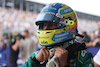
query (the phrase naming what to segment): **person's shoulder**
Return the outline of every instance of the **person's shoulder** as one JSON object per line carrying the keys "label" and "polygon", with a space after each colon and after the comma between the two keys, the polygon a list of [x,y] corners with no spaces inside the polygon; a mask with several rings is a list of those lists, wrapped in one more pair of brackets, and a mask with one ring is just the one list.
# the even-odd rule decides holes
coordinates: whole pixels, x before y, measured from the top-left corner
{"label": "person's shoulder", "polygon": [[78,50],[78,54],[77,57],[78,61],[82,63],[83,64],[85,60],[86,62],[88,59],[92,59],[93,57],[91,53],[85,50],[80,50],[79,52]]}
{"label": "person's shoulder", "polygon": [[20,43],[21,42],[25,41],[25,39],[20,39]]}
{"label": "person's shoulder", "polygon": [[25,61],[27,61],[36,56],[39,52],[40,51],[34,51],[36,52],[32,52],[30,57]]}
{"label": "person's shoulder", "polygon": [[34,41],[33,37],[29,37],[30,42],[31,41]]}
{"label": "person's shoulder", "polygon": [[31,52],[31,57],[32,57],[36,56],[39,52],[40,51],[36,51],[32,53]]}
{"label": "person's shoulder", "polygon": [[84,58],[85,57],[91,56],[93,55],[89,52],[85,50],[82,50],[78,51],[78,54],[79,56]]}

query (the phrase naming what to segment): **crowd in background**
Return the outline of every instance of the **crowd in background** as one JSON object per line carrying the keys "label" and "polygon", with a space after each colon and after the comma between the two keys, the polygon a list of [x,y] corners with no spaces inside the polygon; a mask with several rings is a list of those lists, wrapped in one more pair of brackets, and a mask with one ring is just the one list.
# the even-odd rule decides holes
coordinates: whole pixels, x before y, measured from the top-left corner
{"label": "crowd in background", "polygon": [[0,31],[4,32],[2,33],[9,32],[17,32],[21,33],[23,30],[27,29],[32,32],[35,33],[37,29],[36,25],[35,27],[35,23],[34,23],[36,18],[38,14],[34,12],[31,12],[21,11],[17,9],[11,10],[13,9],[6,9],[0,8]]}
{"label": "crowd in background", "polygon": [[[37,29],[38,28],[34,25],[36,24],[34,23],[36,18],[38,14],[33,12],[19,11],[21,10],[14,9],[16,10],[6,9],[0,8],[0,53],[3,50],[5,54],[7,54],[6,51],[8,47],[9,49],[9,61],[13,67],[15,67],[18,65],[14,63],[16,62],[17,64],[17,59],[19,58],[17,58],[20,53],[21,56],[20,57],[22,60],[22,62],[26,62],[24,61],[29,57],[31,53],[41,48],[37,45],[39,45],[38,40],[35,33]],[[85,42],[87,47],[100,47],[100,22],[96,23],[98,22],[95,23],[94,21],[91,23],[89,24],[82,23],[81,19],[80,21],[79,19],[79,26],[78,24],[79,31],[81,35],[84,35],[84,37],[82,41],[83,42]],[[89,28],[85,29],[89,31],[84,31],[84,30],[86,27],[86,25],[89,25],[89,27]],[[7,56],[6,59],[4,60],[7,60]],[[90,28],[93,27],[93,29]],[[90,24],[92,24],[91,25],[90,27]],[[1,54],[0,56],[1,58]],[[94,31],[95,30],[97,31]]]}
{"label": "crowd in background", "polygon": [[92,35],[90,35],[85,31],[81,34],[84,36],[83,40],[86,44],[87,47],[100,47],[100,20],[97,24],[98,29],[95,31],[90,34]]}
{"label": "crowd in background", "polygon": [[[32,33],[28,33],[30,32],[28,30],[24,30],[23,33],[23,35],[22,35],[19,33],[15,34],[17,35],[11,34],[7,34],[9,33],[1,35],[0,38],[0,63],[3,63],[10,62],[8,63],[7,64],[8,67],[9,67],[13,66],[11,67],[17,67],[17,63],[18,57],[22,60],[19,60],[18,64],[19,62],[20,64],[25,62],[25,61],[31,54],[33,52],[40,49],[38,46],[39,45],[37,37]],[[4,55],[6,57],[2,57],[3,55],[1,57],[1,52],[4,52]],[[5,60],[3,61],[1,62],[1,60]],[[19,55],[20,53],[20,57]],[[10,63],[10,66],[9,64]]]}

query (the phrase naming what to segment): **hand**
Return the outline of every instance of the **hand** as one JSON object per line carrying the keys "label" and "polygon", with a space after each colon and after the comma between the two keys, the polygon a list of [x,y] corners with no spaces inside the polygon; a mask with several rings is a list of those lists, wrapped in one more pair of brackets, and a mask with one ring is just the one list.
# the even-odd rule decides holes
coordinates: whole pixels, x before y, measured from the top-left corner
{"label": "hand", "polygon": [[62,47],[57,47],[56,51],[55,52],[55,56],[57,56],[60,66],[61,67],[63,67],[67,65],[67,63],[68,51]]}
{"label": "hand", "polygon": [[18,51],[17,50],[19,47],[19,40],[16,40],[15,44],[13,46],[12,44],[12,48],[14,51]]}
{"label": "hand", "polygon": [[16,40],[15,46],[16,45],[17,47],[21,47],[20,42],[20,40]]}
{"label": "hand", "polygon": [[35,56],[36,58],[39,62],[48,60],[49,56],[49,49],[46,48],[42,48],[39,53]]}

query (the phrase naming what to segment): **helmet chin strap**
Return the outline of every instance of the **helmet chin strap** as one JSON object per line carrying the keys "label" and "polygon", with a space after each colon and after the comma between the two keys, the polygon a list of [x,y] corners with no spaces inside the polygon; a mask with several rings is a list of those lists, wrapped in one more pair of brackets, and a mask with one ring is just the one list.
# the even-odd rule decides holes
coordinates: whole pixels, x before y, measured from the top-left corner
{"label": "helmet chin strap", "polygon": [[[50,46],[46,46],[46,48],[51,49],[55,47],[60,46],[64,48],[66,48],[70,45],[74,43],[75,39],[74,41],[75,38],[68,40],[58,43],[55,44]],[[67,45],[66,46],[66,44],[67,44]]]}
{"label": "helmet chin strap", "polygon": [[49,53],[50,51],[50,53],[47,64],[46,63],[46,67],[61,67],[59,65],[58,58],[55,56],[54,56],[56,49],[57,48],[53,48],[51,49],[50,49]]}
{"label": "helmet chin strap", "polygon": [[[47,64],[46,64],[46,67],[61,67],[59,66],[58,58],[56,56],[53,55],[55,54],[56,48],[51,48],[49,52],[50,52],[49,58]],[[73,44],[75,44],[77,42],[76,39],[74,38],[68,41],[68,40],[61,43],[60,46],[66,49],[66,50],[69,46],[73,46]],[[78,48],[79,47],[79,44],[76,44]],[[77,49],[76,47],[75,49]],[[77,35],[78,36],[78,35]],[[80,36],[79,37],[80,37]],[[63,43],[63,44],[62,43]],[[74,45],[75,46],[75,45]],[[83,49],[83,48],[82,48]],[[84,49],[85,49],[85,48]]]}
{"label": "helmet chin strap", "polygon": [[[76,37],[71,40],[63,42],[65,43],[61,46],[66,49],[66,48],[72,44],[76,43],[77,42],[81,43],[81,39],[82,40],[84,36],[79,34],[77,34],[74,36]],[[77,40],[77,38],[78,38],[78,39]],[[80,40],[79,41],[79,39],[80,39]],[[67,44],[67,45],[66,46],[66,44]]]}
{"label": "helmet chin strap", "polygon": [[[47,67],[60,67],[58,59],[56,56],[54,56],[56,49],[57,48],[51,48],[49,52],[50,52],[49,58],[47,63],[46,66]],[[63,42],[64,44],[59,46],[62,46],[60,47],[66,48],[71,44],[69,43],[74,43],[74,39],[70,40],[72,41]],[[66,46],[66,44],[67,44],[67,45]]]}

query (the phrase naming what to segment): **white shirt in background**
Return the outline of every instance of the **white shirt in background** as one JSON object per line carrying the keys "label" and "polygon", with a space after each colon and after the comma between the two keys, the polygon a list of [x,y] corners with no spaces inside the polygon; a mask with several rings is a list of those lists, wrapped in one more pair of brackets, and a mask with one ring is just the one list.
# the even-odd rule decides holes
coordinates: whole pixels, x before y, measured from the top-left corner
{"label": "white shirt in background", "polygon": [[98,63],[96,64],[100,65],[100,48],[99,50],[96,55],[95,55],[93,59],[95,63]]}

